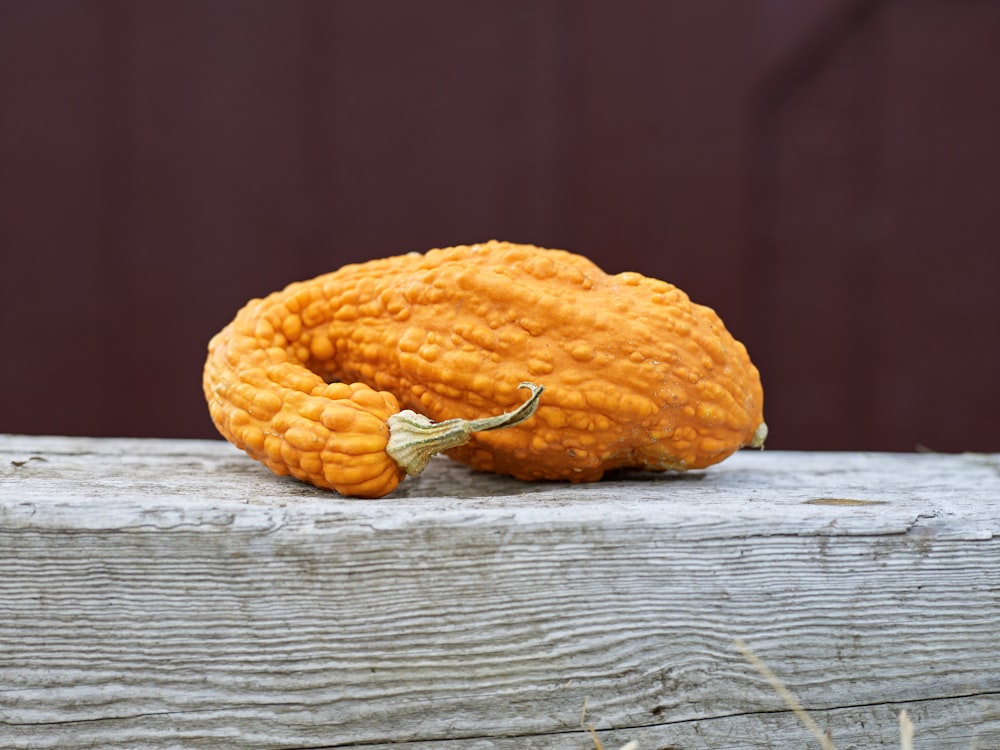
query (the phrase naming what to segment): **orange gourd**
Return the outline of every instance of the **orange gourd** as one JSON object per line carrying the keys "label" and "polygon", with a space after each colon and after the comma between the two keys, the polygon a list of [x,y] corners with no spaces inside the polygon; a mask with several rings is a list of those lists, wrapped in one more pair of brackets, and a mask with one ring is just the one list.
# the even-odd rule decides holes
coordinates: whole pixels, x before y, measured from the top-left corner
{"label": "orange gourd", "polygon": [[354,264],[249,302],[210,343],[202,384],[213,421],[225,437],[277,472],[352,496],[377,497],[392,491],[407,473],[417,473],[437,450],[481,470],[510,474],[524,480],[596,481],[609,469],[685,470],[711,466],[743,446],[761,446],[765,437],[760,377],[743,346],[729,334],[713,310],[693,303],[673,285],[634,273],[608,275],[587,259],[569,252],[494,241]]}

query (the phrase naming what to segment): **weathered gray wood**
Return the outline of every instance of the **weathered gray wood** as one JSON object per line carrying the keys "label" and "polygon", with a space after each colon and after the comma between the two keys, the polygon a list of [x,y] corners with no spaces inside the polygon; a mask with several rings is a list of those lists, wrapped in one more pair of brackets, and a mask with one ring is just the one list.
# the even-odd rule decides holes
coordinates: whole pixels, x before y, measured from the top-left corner
{"label": "weathered gray wood", "polygon": [[1000,748],[1000,455],[954,455],[742,453],[707,471],[682,476],[638,474],[589,485],[531,484],[475,473],[442,458],[383,501],[346,500],[273,475],[224,442],[0,436],[0,748],[400,748],[592,748],[579,724],[582,705],[609,750],[634,739],[642,750],[671,747],[720,749],[815,746],[805,730],[732,644],[741,637],[782,677],[840,748],[897,746],[896,715],[905,706],[916,723],[917,748]]}

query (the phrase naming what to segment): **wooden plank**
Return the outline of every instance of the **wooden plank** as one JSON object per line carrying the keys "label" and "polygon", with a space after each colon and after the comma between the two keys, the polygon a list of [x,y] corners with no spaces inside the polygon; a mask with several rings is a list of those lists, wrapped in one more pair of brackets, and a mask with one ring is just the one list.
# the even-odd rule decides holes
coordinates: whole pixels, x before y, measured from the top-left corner
{"label": "wooden plank", "polygon": [[895,744],[898,710],[906,708],[916,723],[919,748],[1000,748],[1000,565],[1000,455],[744,452],[707,471],[678,476],[634,474],[591,485],[533,484],[477,473],[443,459],[383,501],[351,501],[272,475],[224,442],[0,436],[0,746],[7,748],[300,748],[335,747],[588,748],[592,743],[579,726],[582,707],[609,749],[634,739],[642,747],[752,748],[806,746],[811,738],[763,678],[738,654],[733,641],[744,638],[785,682],[841,748]]}

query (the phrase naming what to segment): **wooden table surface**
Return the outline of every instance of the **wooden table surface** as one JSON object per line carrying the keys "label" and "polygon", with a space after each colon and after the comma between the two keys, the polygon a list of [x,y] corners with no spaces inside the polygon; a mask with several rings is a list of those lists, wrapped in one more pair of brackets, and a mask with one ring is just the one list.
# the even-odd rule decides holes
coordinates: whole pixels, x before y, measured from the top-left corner
{"label": "wooden table surface", "polygon": [[635,740],[639,750],[819,747],[774,689],[734,646],[741,638],[784,682],[839,748],[898,747],[897,716],[904,707],[916,725],[917,748],[1000,748],[1000,455],[743,452],[705,471],[681,475],[625,474],[595,484],[527,483],[475,472],[442,458],[382,501],[348,500],[272,474],[225,442],[67,438],[0,435],[0,748],[364,748],[583,749],[595,747],[581,725],[582,708],[608,750]]}

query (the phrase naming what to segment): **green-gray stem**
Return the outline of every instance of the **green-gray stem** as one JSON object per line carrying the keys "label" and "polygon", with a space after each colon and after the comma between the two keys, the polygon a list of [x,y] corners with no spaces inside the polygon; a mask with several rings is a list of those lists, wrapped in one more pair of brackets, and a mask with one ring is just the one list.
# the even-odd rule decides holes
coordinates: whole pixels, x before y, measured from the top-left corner
{"label": "green-gray stem", "polygon": [[765,422],[761,422],[748,444],[749,447],[763,450],[765,441],[768,435],[768,428]]}
{"label": "green-gray stem", "polygon": [[543,387],[529,382],[521,382],[518,387],[532,390],[529,399],[512,412],[474,420],[468,420],[457,418],[435,423],[425,416],[409,410],[405,410],[391,416],[387,421],[390,431],[386,452],[391,457],[410,475],[417,475],[423,470],[434,455],[445,450],[463,445],[471,438],[472,433],[499,429],[516,425],[530,418],[536,410]]}

